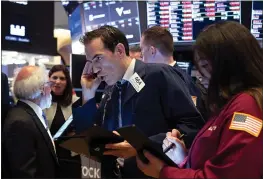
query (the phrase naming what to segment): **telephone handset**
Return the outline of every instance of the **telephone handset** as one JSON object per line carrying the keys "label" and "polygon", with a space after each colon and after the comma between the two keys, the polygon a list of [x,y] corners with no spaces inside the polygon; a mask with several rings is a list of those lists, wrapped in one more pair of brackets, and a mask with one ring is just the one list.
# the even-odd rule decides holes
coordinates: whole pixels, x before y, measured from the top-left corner
{"label": "telephone handset", "polygon": [[88,79],[96,79],[97,78],[97,74],[96,72],[95,74],[91,68],[91,72],[88,73],[88,69],[90,64],[91,66],[90,62],[86,62],[85,66],[83,70],[82,75],[87,75]]}

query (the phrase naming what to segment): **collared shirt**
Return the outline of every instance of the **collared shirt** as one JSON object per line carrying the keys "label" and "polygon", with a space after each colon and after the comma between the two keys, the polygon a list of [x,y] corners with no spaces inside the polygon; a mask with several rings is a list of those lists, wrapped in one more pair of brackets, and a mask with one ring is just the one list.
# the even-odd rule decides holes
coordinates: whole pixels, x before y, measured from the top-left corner
{"label": "collared shirt", "polygon": [[176,61],[174,61],[168,65],[173,66],[176,64]]}
{"label": "collared shirt", "polygon": [[136,60],[137,59],[132,59],[132,60],[123,77],[121,83],[125,83],[124,82],[129,80],[134,73],[135,66]]}
{"label": "collared shirt", "polygon": [[29,105],[34,111],[37,115],[44,127],[46,129],[52,143],[54,148],[54,151],[56,151],[55,149],[55,145],[53,140],[52,137],[52,136],[48,127],[46,124],[45,120],[42,115],[42,111],[43,112],[41,108],[36,104],[28,100],[21,100],[21,99],[19,100]]}
{"label": "collared shirt", "polygon": [[[127,81],[131,78],[134,73],[135,66],[136,60],[137,59],[132,59],[132,60],[125,73],[121,81],[122,85],[125,81]],[[124,158],[117,158],[117,161],[119,165],[123,167],[124,165]],[[121,116],[120,117],[121,119]]]}

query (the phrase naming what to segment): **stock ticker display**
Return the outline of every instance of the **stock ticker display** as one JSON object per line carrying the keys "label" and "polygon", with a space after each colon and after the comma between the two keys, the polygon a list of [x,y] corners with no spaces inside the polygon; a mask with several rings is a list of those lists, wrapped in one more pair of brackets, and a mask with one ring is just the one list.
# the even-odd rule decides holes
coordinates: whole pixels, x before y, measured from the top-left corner
{"label": "stock ticker display", "polygon": [[157,25],[167,28],[173,36],[174,42],[191,42],[195,40],[197,36],[203,28],[218,21],[227,20],[231,20],[240,22],[241,18],[241,1],[217,0],[211,0],[201,1],[197,0],[193,1],[188,1],[184,0],[182,1],[163,1],[147,2],[147,26],[150,27]]}
{"label": "stock ticker display", "polygon": [[91,2],[83,3],[84,10],[84,14],[86,31],[90,31],[98,28],[104,25],[110,25],[115,27],[121,30],[126,36],[128,40],[129,44],[139,43],[141,33],[140,28],[140,24],[138,8],[138,2],[134,1],[95,1]]}
{"label": "stock ticker display", "polygon": [[252,8],[251,25],[251,33],[259,40],[263,40],[263,1],[253,1],[252,4]]}

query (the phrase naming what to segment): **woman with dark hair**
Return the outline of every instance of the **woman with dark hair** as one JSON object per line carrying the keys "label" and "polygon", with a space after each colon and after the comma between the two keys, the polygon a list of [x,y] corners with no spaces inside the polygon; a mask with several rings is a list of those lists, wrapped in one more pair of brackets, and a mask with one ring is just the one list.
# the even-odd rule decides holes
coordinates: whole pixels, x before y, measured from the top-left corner
{"label": "woman with dark hair", "polygon": [[166,153],[177,165],[177,167],[166,166],[164,162],[160,160],[146,151],[144,152],[150,163],[145,164],[137,158],[137,165],[145,174],[157,178],[261,178],[263,175],[263,134],[262,129],[263,107],[263,55],[258,42],[246,27],[236,22],[226,21],[209,26],[198,36],[195,46],[195,60],[200,72],[208,82],[208,108],[211,113],[210,119],[196,137],[189,151],[186,150],[180,132],[175,129],[171,132],[168,132],[166,138],[163,143],[163,150],[170,146],[175,146]]}
{"label": "woman with dark hair", "polygon": [[[50,130],[53,137],[59,129],[64,123],[72,114],[72,104],[79,99],[76,95],[73,95],[73,90],[70,76],[69,71],[64,65],[54,65],[49,72],[49,80],[53,83],[51,89],[52,100],[52,104],[50,108],[45,111],[46,117],[48,121]],[[76,156],[72,153],[64,148],[60,147],[58,143],[54,143],[56,144],[56,153],[59,159],[60,167],[59,176],[62,178],[81,178],[81,163],[79,154]],[[69,127],[63,135],[67,135],[73,131],[73,127]]]}

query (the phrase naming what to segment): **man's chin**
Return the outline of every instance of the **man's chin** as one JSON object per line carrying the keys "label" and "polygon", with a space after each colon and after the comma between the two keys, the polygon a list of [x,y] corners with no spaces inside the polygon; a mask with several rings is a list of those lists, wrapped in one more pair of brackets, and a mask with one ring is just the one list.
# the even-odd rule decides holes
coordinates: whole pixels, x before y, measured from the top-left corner
{"label": "man's chin", "polygon": [[51,107],[51,102],[50,104],[46,104],[41,106],[41,108],[42,110],[47,109]]}
{"label": "man's chin", "polygon": [[117,83],[115,81],[111,80],[104,80],[105,83],[109,86],[115,85]]}

